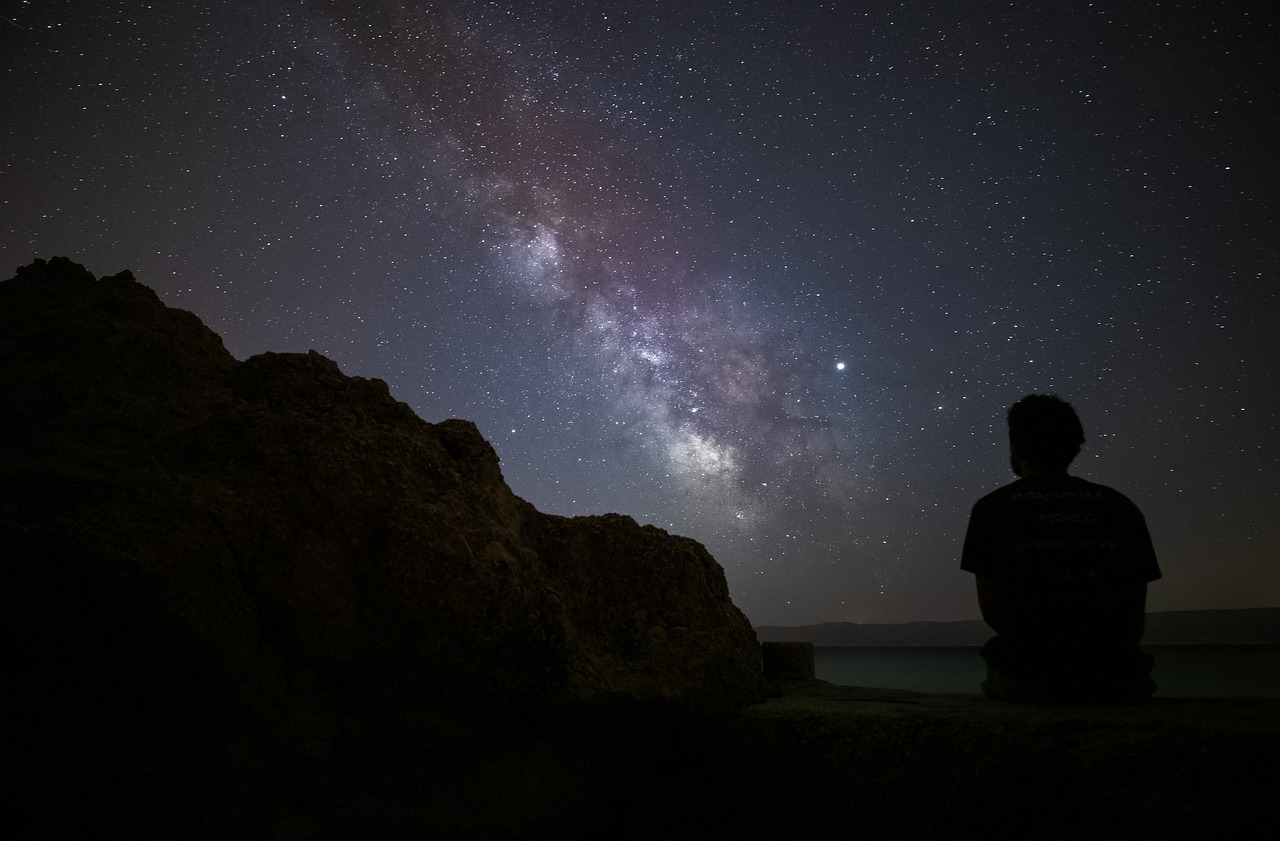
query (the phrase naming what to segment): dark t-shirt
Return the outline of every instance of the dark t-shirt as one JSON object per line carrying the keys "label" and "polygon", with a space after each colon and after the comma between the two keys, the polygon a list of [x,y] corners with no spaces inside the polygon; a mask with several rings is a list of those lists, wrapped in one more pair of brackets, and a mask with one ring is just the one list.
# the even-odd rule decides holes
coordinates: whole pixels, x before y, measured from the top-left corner
{"label": "dark t-shirt", "polygon": [[1066,475],[1023,478],[983,497],[973,506],[960,568],[979,575],[1028,577],[1045,580],[1118,580],[1148,582],[1158,579],[1161,575],[1142,513],[1127,497],[1111,488]]}
{"label": "dark t-shirt", "polygon": [[1141,628],[1141,606],[1135,607],[1131,595],[1137,587],[1161,575],[1143,515],[1129,499],[1113,489],[1064,474],[1035,476],[1018,480],[981,498],[972,509],[960,568],[998,582],[1017,596],[1011,626],[998,629],[1009,641],[1042,647],[1094,648],[1136,643],[1133,630]]}

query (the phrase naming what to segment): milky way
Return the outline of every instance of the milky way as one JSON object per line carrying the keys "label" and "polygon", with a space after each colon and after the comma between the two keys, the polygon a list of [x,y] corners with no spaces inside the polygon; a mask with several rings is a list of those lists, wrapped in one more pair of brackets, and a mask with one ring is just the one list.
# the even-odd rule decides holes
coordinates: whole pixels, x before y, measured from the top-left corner
{"label": "milky way", "polygon": [[[613,155],[588,116],[568,113],[518,72],[513,36],[493,20],[468,21],[433,7],[419,11],[400,6],[389,30],[338,15],[328,20],[335,55],[355,49],[362,57],[342,82],[353,91],[376,91],[378,135],[399,137],[397,153],[427,172],[434,186],[454,197],[454,230],[469,227],[498,293],[528,304],[537,314],[527,330],[565,334],[565,354],[605,399],[610,424],[677,495],[681,521],[726,539],[778,527],[773,500],[839,517],[857,484],[852,470],[841,463],[840,433],[795,369],[804,353],[795,330],[760,311],[767,303],[748,277],[735,280],[732,261],[719,256],[716,245],[691,233],[691,210],[671,209],[646,178],[632,148]],[[553,86],[560,58],[552,52],[537,77]],[[623,475],[608,480],[628,485]]]}
{"label": "milky way", "polygon": [[1078,405],[1089,440],[1075,472],[1124,489],[1147,513],[1166,578],[1151,588],[1151,609],[1280,605],[1277,426],[1278,323],[1275,4],[1061,3],[1048,10],[1006,3],[446,2],[299,0],[162,4],[13,2],[0,29],[1,257],[10,267],[63,253],[100,275],[130,268],[169,304],[197,312],[237,355],[316,348],[351,374],[381,378],[423,418],[470,417],[495,446],[512,489],[547,512],[570,515],[619,511],[705,543],[725,568],[735,601],[758,623],[956,619],[977,616],[970,579],[956,568],[969,505],[1008,476],[1002,411],[1025,392],[1056,391]]}

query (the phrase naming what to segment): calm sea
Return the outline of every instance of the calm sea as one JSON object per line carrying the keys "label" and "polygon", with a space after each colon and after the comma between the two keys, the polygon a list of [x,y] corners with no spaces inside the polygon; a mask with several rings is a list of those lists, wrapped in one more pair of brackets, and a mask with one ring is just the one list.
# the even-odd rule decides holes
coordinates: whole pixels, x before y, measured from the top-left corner
{"label": "calm sea", "polygon": [[[819,647],[815,649],[816,677],[840,685],[898,689],[936,693],[981,693],[980,685],[985,675],[985,666],[976,647]],[[1280,698],[1280,646],[1231,646],[1197,645],[1193,646],[1147,646],[1143,648],[1156,656],[1153,676],[1160,687],[1155,697],[1228,698]]]}

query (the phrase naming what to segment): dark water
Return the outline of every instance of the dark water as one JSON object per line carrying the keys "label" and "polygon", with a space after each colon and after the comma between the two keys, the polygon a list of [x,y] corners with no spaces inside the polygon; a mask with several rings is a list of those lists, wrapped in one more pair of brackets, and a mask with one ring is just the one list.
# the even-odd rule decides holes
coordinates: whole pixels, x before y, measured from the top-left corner
{"label": "dark water", "polygon": [[[976,647],[818,647],[815,651],[816,677],[839,685],[900,689],[923,692],[979,694],[986,667]],[[1153,675],[1160,688],[1155,697],[1178,698],[1280,698],[1280,646],[1148,646],[1143,648],[1156,656]]]}

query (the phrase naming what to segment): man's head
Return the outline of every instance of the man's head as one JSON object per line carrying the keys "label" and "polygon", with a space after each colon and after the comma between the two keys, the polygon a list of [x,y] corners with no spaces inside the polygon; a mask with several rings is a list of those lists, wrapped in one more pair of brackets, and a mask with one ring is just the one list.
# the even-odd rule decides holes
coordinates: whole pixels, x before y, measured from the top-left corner
{"label": "man's head", "polygon": [[1078,454],[1085,439],[1081,422],[1070,404],[1053,395],[1028,395],[1013,405],[1007,414],[1012,464],[1015,474],[1025,476],[1035,473],[1049,473],[1064,472]]}

